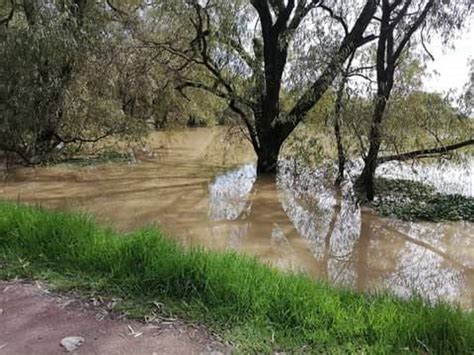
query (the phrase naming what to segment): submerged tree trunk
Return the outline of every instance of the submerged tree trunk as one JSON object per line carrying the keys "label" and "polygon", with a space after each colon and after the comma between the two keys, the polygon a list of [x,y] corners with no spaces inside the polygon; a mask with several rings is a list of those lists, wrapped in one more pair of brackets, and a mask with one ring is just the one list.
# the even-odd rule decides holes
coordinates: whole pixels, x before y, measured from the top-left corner
{"label": "submerged tree trunk", "polygon": [[[423,7],[422,11],[415,13],[415,17],[408,28],[402,20],[413,15],[408,12],[409,6],[411,2],[404,3],[400,1],[391,4],[389,0],[382,0],[382,13],[380,19],[381,25],[378,40],[376,60],[377,80],[377,93],[369,138],[370,148],[364,160],[365,164],[362,174],[358,181],[358,186],[369,201],[373,201],[375,192],[374,179],[378,161],[378,155],[382,141],[382,123],[387,103],[390,98],[391,93],[394,83],[394,75],[399,60],[410,40],[416,31],[422,26],[435,3],[435,0],[429,0]],[[397,35],[397,31],[402,33]]]}
{"label": "submerged tree trunk", "polygon": [[[344,178],[345,165],[346,161],[346,157],[343,143],[342,138],[342,133],[341,129],[342,121],[343,99],[345,87],[347,82],[347,70],[342,79],[337,92],[336,100],[335,104],[334,121],[334,130],[336,141],[338,160],[338,175],[336,179],[336,185],[340,185]],[[349,62],[348,67],[351,67]],[[351,63],[353,56],[350,61]]]}
{"label": "submerged tree trunk", "polygon": [[269,142],[262,145],[257,153],[257,175],[266,174],[274,174],[277,172],[278,162],[278,158],[281,147],[281,143],[277,142]]}
{"label": "submerged tree trunk", "polygon": [[[282,112],[280,105],[280,94],[284,71],[287,64],[288,49],[291,41],[291,36],[310,10],[312,5],[305,6],[303,1],[297,5],[294,1],[289,1],[285,7],[284,2],[279,2],[281,9],[273,1],[252,0],[251,3],[258,12],[262,29],[264,73],[264,82],[258,86],[265,89],[261,97],[257,100],[261,115],[256,115],[256,132],[259,144],[257,174],[275,173],[277,169],[277,160],[282,144],[304,118],[310,109],[315,106],[330,86],[338,74],[343,70],[342,65],[357,48],[371,41],[376,37],[369,36],[364,37],[364,33],[377,9],[377,2],[372,0],[367,1],[352,29],[345,24],[346,35],[328,65],[320,76],[302,95],[290,111]],[[270,7],[273,7],[276,14],[276,19],[272,18]],[[291,20],[293,9],[295,13]]]}
{"label": "submerged tree trunk", "polygon": [[359,179],[358,185],[369,201],[374,200],[375,191],[374,180],[378,161],[377,161],[382,139],[381,133],[381,126],[388,95],[384,96],[378,96],[375,108],[372,125],[369,137],[370,146],[369,151],[364,160],[365,163],[363,171]]}
{"label": "submerged tree trunk", "polygon": [[341,125],[341,112],[337,111],[335,115],[335,120],[334,127],[337,145],[338,163],[338,175],[336,180],[336,184],[339,185],[344,179],[344,175],[346,159],[344,148],[342,140]]}

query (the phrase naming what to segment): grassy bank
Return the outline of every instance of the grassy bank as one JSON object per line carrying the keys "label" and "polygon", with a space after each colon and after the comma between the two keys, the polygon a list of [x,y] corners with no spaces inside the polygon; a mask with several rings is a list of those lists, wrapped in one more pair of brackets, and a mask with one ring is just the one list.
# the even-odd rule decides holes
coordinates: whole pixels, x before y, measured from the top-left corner
{"label": "grassy bank", "polygon": [[431,307],[418,300],[405,301],[386,295],[368,296],[314,282],[301,275],[289,275],[266,266],[253,259],[230,253],[217,253],[194,249],[184,249],[166,238],[156,229],[141,230],[127,235],[119,235],[98,226],[88,217],[52,212],[0,202],[0,277],[5,278],[17,276],[46,279],[56,285],[85,293],[94,292],[109,297],[121,297],[124,301],[121,307],[148,312],[154,308],[153,301],[163,302],[166,306],[160,311],[178,315],[188,320],[204,322],[235,343],[237,349],[245,352],[279,350],[339,353],[384,353],[425,352],[462,354],[474,351],[474,315],[443,304]]}

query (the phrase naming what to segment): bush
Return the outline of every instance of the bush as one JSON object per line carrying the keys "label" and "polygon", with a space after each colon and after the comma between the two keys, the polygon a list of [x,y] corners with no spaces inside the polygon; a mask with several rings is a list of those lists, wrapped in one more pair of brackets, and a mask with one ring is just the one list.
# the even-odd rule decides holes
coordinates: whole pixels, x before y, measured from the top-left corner
{"label": "bush", "polygon": [[437,193],[435,189],[429,185],[413,181],[398,179],[377,178],[375,182],[376,196],[375,201],[371,204],[380,215],[385,216],[393,216],[405,220],[443,221],[441,220],[457,221],[462,220],[474,222],[474,198],[460,195],[446,195]]}
{"label": "bush", "polygon": [[[118,135],[122,138],[133,138],[144,133],[146,126],[144,117],[132,117],[124,107],[123,98],[118,95],[119,83],[127,75],[119,62],[124,57],[116,55],[119,39],[111,39],[106,33],[106,24],[96,11],[89,10],[87,17],[79,19],[69,11],[61,8],[59,4],[47,6],[38,3],[32,7],[33,14],[24,13],[25,17],[15,18],[14,25],[0,31],[0,150],[13,153],[26,164],[38,164],[65,150],[66,145],[73,151],[78,151],[85,143],[95,142],[112,135]],[[132,83],[126,82],[124,86],[131,87]],[[140,105],[136,103],[136,112]]]}

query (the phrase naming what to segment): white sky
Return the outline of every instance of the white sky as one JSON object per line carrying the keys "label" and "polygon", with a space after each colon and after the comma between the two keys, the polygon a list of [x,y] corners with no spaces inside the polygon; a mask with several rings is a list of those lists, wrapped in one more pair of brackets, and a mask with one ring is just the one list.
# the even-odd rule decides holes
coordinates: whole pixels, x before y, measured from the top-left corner
{"label": "white sky", "polygon": [[[458,39],[453,42],[455,48],[444,48],[440,41],[434,41],[428,48],[435,58],[435,62],[431,61],[427,64],[429,74],[433,74],[425,81],[425,89],[428,91],[445,92],[449,90],[454,89],[459,92],[467,82],[469,77],[469,71],[468,62],[470,58],[474,60],[474,20],[470,25]],[[438,75],[434,74],[434,70],[438,72]]]}

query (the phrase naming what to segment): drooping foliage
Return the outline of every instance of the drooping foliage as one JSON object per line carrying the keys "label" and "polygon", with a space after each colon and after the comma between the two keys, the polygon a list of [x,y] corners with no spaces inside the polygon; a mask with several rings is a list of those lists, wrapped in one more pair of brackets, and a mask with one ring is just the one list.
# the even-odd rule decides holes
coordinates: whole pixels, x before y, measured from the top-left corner
{"label": "drooping foliage", "polygon": [[24,1],[21,5],[17,4],[15,14],[1,33],[0,55],[2,118],[0,128],[0,149],[18,154],[27,164],[40,163],[70,144],[77,148],[86,142],[94,142],[113,134],[135,135],[140,129],[140,122],[131,120],[122,109],[116,90],[119,79],[120,56],[115,56],[121,39],[116,35],[111,39],[114,29],[108,26],[106,15],[100,7],[86,1],[73,3],[65,2],[58,3]]}
{"label": "drooping foliage", "polygon": [[[133,25],[121,20],[105,1],[60,1],[56,2],[24,0],[4,3],[0,15],[2,20],[0,48],[0,150],[9,152],[27,164],[41,163],[59,154],[76,153],[89,143],[94,143],[113,135],[122,140],[136,140],[145,134],[150,127],[160,128],[191,116],[205,116],[200,102],[205,101],[199,95],[185,99],[175,91],[175,76],[170,63],[174,59],[160,49],[143,45],[129,27]],[[218,104],[213,103],[204,107],[209,111],[222,109]],[[215,116],[213,111],[206,117]]]}
{"label": "drooping foliage", "polygon": [[[142,0],[72,0],[56,1],[2,0],[0,12],[1,40],[0,135],[0,149],[14,153],[28,163],[42,162],[55,154],[78,150],[86,143],[117,134],[123,139],[135,139],[152,127],[160,129],[177,121],[198,125],[214,122],[230,122],[238,124],[251,142],[258,157],[258,171],[274,173],[282,145],[301,122],[311,121],[314,112],[328,111],[324,97],[333,97],[332,118],[324,118],[324,123],[333,122],[341,171],[353,148],[344,146],[345,135],[357,137],[358,152],[366,162],[365,176],[372,177],[378,164],[379,149],[402,153],[405,144],[425,141],[426,135],[402,135],[392,126],[408,124],[430,130],[440,115],[456,116],[442,110],[407,112],[417,101],[424,107],[420,86],[412,84],[417,70],[430,56],[427,43],[437,32],[447,43],[463,25],[472,12],[470,1],[412,0],[334,0],[240,0],[236,1],[210,0],[179,0],[151,2]],[[470,94],[468,87],[462,101],[464,112],[468,112]],[[424,119],[407,121],[410,116]]]}

